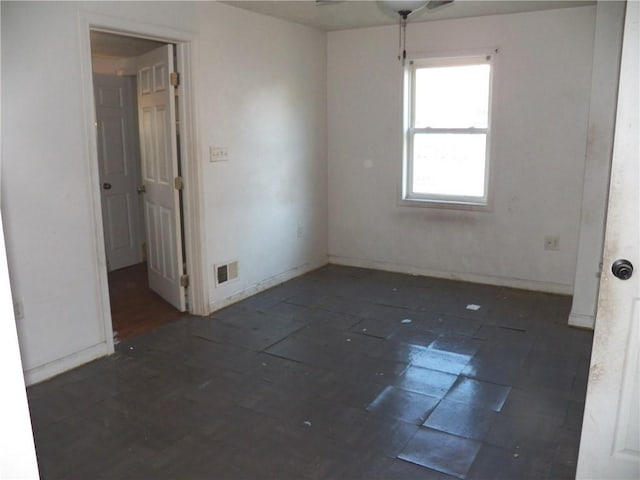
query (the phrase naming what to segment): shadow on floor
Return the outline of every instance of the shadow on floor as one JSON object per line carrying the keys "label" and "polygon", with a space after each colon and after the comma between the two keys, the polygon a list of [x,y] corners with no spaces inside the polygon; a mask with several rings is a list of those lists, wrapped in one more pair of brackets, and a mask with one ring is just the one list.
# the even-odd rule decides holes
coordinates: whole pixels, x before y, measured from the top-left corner
{"label": "shadow on floor", "polygon": [[555,479],[574,478],[585,397],[592,333],[567,327],[571,297],[329,265],[203,318],[187,317],[118,344],[116,353],[27,389],[42,478],[237,479]]}

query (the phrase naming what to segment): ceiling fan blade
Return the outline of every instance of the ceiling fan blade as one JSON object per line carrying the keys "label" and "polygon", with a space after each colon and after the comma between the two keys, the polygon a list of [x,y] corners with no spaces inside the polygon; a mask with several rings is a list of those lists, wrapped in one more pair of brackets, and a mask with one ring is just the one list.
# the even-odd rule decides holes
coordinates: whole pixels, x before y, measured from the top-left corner
{"label": "ceiling fan blade", "polygon": [[431,0],[427,3],[426,7],[427,9],[432,10],[443,6],[448,4],[453,3],[454,0]]}

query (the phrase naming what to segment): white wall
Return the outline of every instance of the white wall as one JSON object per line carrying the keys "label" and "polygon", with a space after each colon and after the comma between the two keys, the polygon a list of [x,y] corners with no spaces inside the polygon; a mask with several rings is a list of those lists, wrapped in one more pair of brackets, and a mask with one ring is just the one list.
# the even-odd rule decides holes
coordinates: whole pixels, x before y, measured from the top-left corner
{"label": "white wall", "polygon": [[33,437],[20,355],[13,308],[6,257],[3,230],[0,224],[0,370],[2,374],[2,407],[0,411],[0,479],[35,479],[39,478]]}
{"label": "white wall", "polygon": [[594,328],[601,268],[608,189],[613,143],[618,85],[616,81],[619,73],[623,26],[625,15],[625,2],[598,2],[596,18],[590,104],[579,239],[572,308],[569,320],[571,325],[587,328]]}
{"label": "white wall", "polygon": [[[401,159],[401,130],[402,70],[397,58],[397,26],[332,32],[328,36],[329,214],[329,250],[331,262],[372,267],[572,294],[576,261],[585,156],[596,6],[530,13],[408,24],[407,53],[420,53],[498,47],[494,92],[496,100],[493,112],[492,211],[488,212],[398,206]],[[560,251],[544,251],[544,235],[560,236]]]}
{"label": "white wall", "polygon": [[[208,256],[213,264],[239,259],[240,279],[215,289],[213,268],[209,268],[211,305],[215,308],[225,303],[225,298],[282,272],[324,264],[327,260],[327,238],[326,93],[326,42],[324,33],[235,9],[225,9],[225,19],[212,29],[210,41],[200,47],[212,61],[202,63],[202,77],[212,79],[211,94],[198,103],[202,115],[210,118],[202,127],[202,159],[209,158],[208,145],[228,147],[230,162],[208,164],[204,171],[207,188],[205,208],[210,221],[207,225]],[[302,227],[302,237],[298,239],[298,226]]]}
{"label": "white wall", "polygon": [[[100,317],[99,248],[91,204],[93,187],[88,162],[88,142],[83,105],[81,75],[82,49],[79,40],[80,11],[120,18],[125,21],[194,33],[197,45],[194,61],[197,150],[202,173],[206,267],[210,277],[209,303],[214,309],[229,298],[326,263],[327,258],[325,44],[325,33],[212,2],[177,3],[91,2],[2,2],[2,177],[2,201],[13,296],[24,305],[24,317],[18,324],[24,367],[31,382],[107,353],[107,341]],[[240,279],[222,288],[214,288],[213,264],[232,259],[240,261]],[[209,164],[209,145],[228,146],[232,160],[223,164]],[[302,239],[296,235],[299,223],[303,228]]]}
{"label": "white wall", "polygon": [[29,4],[2,3],[2,99],[2,204],[8,257],[14,300],[23,303],[24,318],[17,321],[24,368],[30,370],[75,353],[86,360],[106,353],[104,330],[97,314],[98,295],[95,279],[97,266],[93,262],[95,236],[91,228],[90,201],[85,151],[85,132],[81,114],[80,79],[75,6],[71,3]]}

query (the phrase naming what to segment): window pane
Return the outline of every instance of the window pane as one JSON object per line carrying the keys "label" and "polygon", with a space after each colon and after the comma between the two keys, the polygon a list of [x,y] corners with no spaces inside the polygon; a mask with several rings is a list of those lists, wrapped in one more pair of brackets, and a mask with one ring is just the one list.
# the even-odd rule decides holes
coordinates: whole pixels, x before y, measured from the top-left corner
{"label": "window pane", "polygon": [[415,74],[415,128],[421,128],[487,128],[488,120],[490,66],[486,64],[461,66],[417,68]]}
{"label": "window pane", "polygon": [[486,134],[418,134],[414,136],[413,153],[413,176],[412,193],[480,197],[484,196],[485,174]]}

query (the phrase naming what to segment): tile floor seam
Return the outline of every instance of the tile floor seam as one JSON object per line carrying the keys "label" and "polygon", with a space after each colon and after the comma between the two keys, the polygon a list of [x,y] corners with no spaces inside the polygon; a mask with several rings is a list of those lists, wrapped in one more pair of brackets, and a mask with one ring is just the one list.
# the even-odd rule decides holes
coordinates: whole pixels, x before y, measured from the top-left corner
{"label": "tile floor seam", "polygon": [[[574,471],[586,385],[583,372],[588,364],[588,333],[574,331],[564,325],[570,306],[568,297],[347,267],[327,266],[231,306],[207,318],[186,317],[117,345],[116,354],[29,389],[34,431],[44,478],[64,478],[63,471],[96,472],[96,478],[115,478],[129,465],[136,471],[153,470],[157,479],[174,478],[181,465],[200,477],[206,471],[224,478],[250,477],[263,469],[250,459],[240,460],[247,449],[268,462],[268,469],[282,468],[283,478],[385,478],[385,472],[424,474],[429,478],[486,478],[487,471],[509,478],[545,478]],[[167,455],[178,462],[164,472],[126,454],[128,446],[143,452],[166,445],[156,456]],[[92,447],[81,456],[74,453],[84,435],[89,446],[106,438],[123,465],[111,466],[108,454]],[[86,432],[72,405],[63,413],[65,387],[82,407],[81,418],[88,420]],[[319,448],[319,469],[309,469],[296,449],[307,451]],[[208,437],[216,449],[188,448],[194,442]],[[482,305],[477,317],[463,311],[469,303]],[[410,328],[400,322],[404,313],[415,320]],[[115,437],[128,424],[133,436]],[[112,430],[99,431],[102,421],[113,422]],[[553,370],[554,365],[576,370],[571,373]],[[361,463],[359,457],[373,460],[371,465]],[[371,329],[369,333],[356,331],[357,327]],[[374,376],[379,368],[388,375]],[[348,298],[336,292],[350,292]]]}

